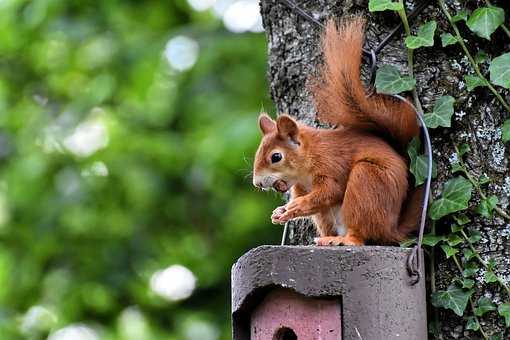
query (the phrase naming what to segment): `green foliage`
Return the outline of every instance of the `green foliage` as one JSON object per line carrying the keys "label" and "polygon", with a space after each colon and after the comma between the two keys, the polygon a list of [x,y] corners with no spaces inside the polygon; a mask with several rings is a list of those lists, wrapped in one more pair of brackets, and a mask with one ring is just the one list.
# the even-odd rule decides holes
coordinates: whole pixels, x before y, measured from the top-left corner
{"label": "green foliage", "polygon": [[472,13],[467,21],[467,25],[469,29],[479,36],[486,39],[490,40],[491,35],[500,25],[504,23],[505,13],[503,9],[498,7],[493,6],[484,7],[478,8]]}
{"label": "green foliage", "polygon": [[465,278],[463,278],[461,282],[462,284],[462,288],[470,289],[474,287],[475,281],[471,279]]}
{"label": "green foliage", "polygon": [[375,83],[378,93],[397,94],[402,92],[411,90],[415,87],[416,81],[415,79],[409,76],[402,76],[399,71],[395,66],[389,65],[383,65],[377,70]]}
{"label": "green foliage", "polygon": [[[73,323],[97,325],[105,339],[120,339],[134,327],[144,336],[130,335],[132,339],[188,339],[187,334],[196,327],[210,329],[222,339],[230,339],[230,268],[235,259],[248,249],[259,244],[279,242],[280,230],[269,227],[268,212],[280,201],[274,196],[255,192],[248,177],[253,154],[260,138],[255,120],[262,102],[270,107],[264,71],[266,67],[266,42],[263,33],[235,34],[227,31],[212,11],[196,12],[183,1],[51,1],[8,1],[1,4],[0,15],[0,203],[0,339],[46,339],[48,332]],[[194,293],[184,301],[167,301],[150,290],[152,274],[175,264],[189,268],[197,279]],[[178,36],[191,39],[191,50],[173,56],[167,55],[167,43]],[[181,71],[168,62],[177,58],[192,66],[193,52],[198,52],[196,63],[189,69]],[[98,149],[86,151],[102,135]],[[35,315],[38,321],[26,327],[28,318]]]}
{"label": "green foliage", "polygon": [[374,12],[390,10],[393,11],[398,11],[403,9],[403,5],[400,1],[395,2],[391,0],[369,0],[369,2],[368,7],[370,12]]}
{"label": "green foliage", "polygon": [[428,128],[436,128],[440,126],[445,127],[451,127],[451,118],[454,113],[454,106],[455,100],[452,96],[446,95],[438,98],[434,106],[433,111],[424,115],[424,120]]}
{"label": "green foliage", "polygon": [[434,220],[437,220],[451,213],[467,209],[469,200],[470,200],[473,186],[469,181],[462,177],[456,177],[447,181],[444,186],[442,196],[431,204],[429,212],[430,217]]}
{"label": "green foliage", "polygon": [[484,279],[486,283],[493,283],[498,281],[498,278],[493,271],[489,270],[487,270],[484,275]]}
{"label": "green foliage", "polygon": [[470,235],[468,238],[468,242],[472,243],[473,244],[479,242],[481,239],[481,233],[477,230],[471,230]]}
{"label": "green foliage", "polygon": [[490,74],[490,79],[493,84],[501,86],[507,89],[510,89],[510,53],[506,53],[493,59],[491,63],[489,68]]}
{"label": "green foliage", "polygon": [[458,43],[458,41],[456,37],[449,33],[444,33],[442,34],[441,35],[441,39],[442,47],[444,47]]}
{"label": "green foliage", "polygon": [[447,239],[447,242],[449,246],[454,247],[462,243],[463,241],[463,239],[457,234],[453,233],[449,235]]}
{"label": "green foliage", "polygon": [[458,249],[446,244],[441,244],[440,246],[443,251],[445,254],[447,258],[449,258],[453,256],[458,253]]}
{"label": "green foliage", "polygon": [[481,200],[480,204],[476,207],[476,212],[486,218],[492,218],[494,209],[495,209],[499,201],[497,196],[493,195],[490,196]]}
{"label": "green foliage", "polygon": [[474,58],[475,62],[478,64],[480,64],[484,62],[489,58],[485,51],[481,50],[479,51],[478,51]]}
{"label": "green foliage", "polygon": [[424,234],[423,241],[422,239],[423,244],[433,247],[434,246],[440,242],[444,240],[444,236],[435,235],[431,234],[426,234],[425,236]]}
{"label": "green foliage", "polygon": [[464,78],[464,82],[465,80],[468,91],[471,91],[478,87],[488,86],[487,85],[485,81],[485,80],[477,76],[473,75],[465,75]]}
{"label": "green foliage", "polygon": [[496,306],[494,304],[489,298],[483,296],[479,298],[477,302],[477,306],[475,308],[475,312],[474,312],[476,316],[482,316],[488,312],[496,310]]}
{"label": "green foliage", "polygon": [[507,328],[510,328],[510,302],[506,302],[500,305],[499,304],[498,311],[499,315],[503,316],[505,320],[505,324]]}
{"label": "green foliage", "polygon": [[507,142],[510,141],[510,119],[507,119],[504,123],[502,127],[502,138],[503,142]]}
{"label": "green foliage", "polygon": [[478,182],[480,185],[484,185],[485,184],[490,183],[490,179],[486,174],[482,174],[478,180]]}
{"label": "green foliage", "polygon": [[471,220],[467,215],[463,214],[456,214],[458,215],[454,215],[454,219],[458,225],[463,226],[471,222]]}
{"label": "green foliage", "polygon": [[470,317],[467,319],[466,328],[468,330],[478,331],[480,329],[480,325],[478,321],[475,317]]}
{"label": "green foliage", "polygon": [[450,285],[447,290],[443,291],[437,291],[431,294],[431,303],[436,307],[440,307],[446,309],[450,309],[459,316],[462,316],[469,300],[474,291],[460,288],[455,285]]}
{"label": "green foliage", "polygon": [[468,262],[465,266],[463,270],[462,275],[463,277],[467,278],[475,276],[479,269],[478,265],[474,262]]}
{"label": "green foliage", "polygon": [[466,21],[469,15],[469,13],[467,10],[463,9],[453,16],[452,15],[452,20],[453,22]]}
{"label": "green foliage", "polygon": [[474,257],[475,257],[475,253],[469,248],[465,248],[464,250],[463,248],[463,255],[466,261],[468,261]]}
{"label": "green foliage", "polygon": [[437,25],[436,21],[430,21],[420,26],[416,36],[409,36],[405,38],[405,43],[408,49],[416,49],[422,47],[428,47],[433,46],[434,42],[434,35]]}
{"label": "green foliage", "polygon": [[[407,151],[410,160],[410,164],[409,168],[410,172],[414,175],[415,181],[415,186],[419,186],[425,182],[427,176],[428,164],[428,157],[423,154],[419,154],[421,145],[419,138],[416,137],[409,143]],[[437,166],[433,159],[432,161],[432,178],[435,178],[437,175]]]}

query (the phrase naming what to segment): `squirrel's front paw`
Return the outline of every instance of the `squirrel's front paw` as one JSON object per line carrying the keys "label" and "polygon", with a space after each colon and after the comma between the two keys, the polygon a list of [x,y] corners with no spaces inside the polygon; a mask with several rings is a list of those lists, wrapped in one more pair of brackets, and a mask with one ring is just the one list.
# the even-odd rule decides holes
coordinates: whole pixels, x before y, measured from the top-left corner
{"label": "squirrel's front paw", "polygon": [[287,221],[282,221],[281,218],[284,214],[286,211],[286,207],[284,206],[279,206],[281,207],[277,207],[273,212],[271,216],[271,220],[273,224],[283,224]]}

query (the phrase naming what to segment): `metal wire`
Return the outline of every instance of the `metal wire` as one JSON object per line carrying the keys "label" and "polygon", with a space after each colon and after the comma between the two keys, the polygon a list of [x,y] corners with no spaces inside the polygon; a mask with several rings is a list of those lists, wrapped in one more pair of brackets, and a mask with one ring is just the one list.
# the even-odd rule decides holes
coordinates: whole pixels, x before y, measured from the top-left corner
{"label": "metal wire", "polygon": [[430,195],[430,191],[432,176],[433,161],[432,154],[432,147],[429,133],[425,123],[421,114],[411,102],[403,97],[398,95],[392,95],[396,98],[405,102],[413,108],[420,123],[425,143],[425,153],[427,157],[427,176],[425,184],[425,190],[422,203],[422,210],[420,222],[420,226],[417,244],[413,248],[407,260],[407,269],[408,273],[411,277],[410,285],[414,285],[420,281],[421,277],[420,264],[421,266],[421,251],[425,226],[426,225],[428,205]]}

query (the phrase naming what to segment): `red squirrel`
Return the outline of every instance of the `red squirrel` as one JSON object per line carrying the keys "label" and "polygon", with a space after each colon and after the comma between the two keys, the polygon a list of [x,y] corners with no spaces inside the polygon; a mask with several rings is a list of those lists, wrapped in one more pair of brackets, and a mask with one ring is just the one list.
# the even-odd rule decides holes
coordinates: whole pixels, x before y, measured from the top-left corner
{"label": "red squirrel", "polygon": [[389,136],[404,149],[412,138],[419,135],[419,128],[414,110],[408,103],[382,94],[368,95],[360,78],[361,54],[364,37],[364,20],[357,16],[336,24],[328,21],[322,40],[323,64],[319,70],[319,76],[312,80],[310,88],[316,105],[319,121],[336,126],[332,129],[320,129],[307,126],[286,115],[281,115],[274,121],[264,113],[259,116],[259,126],[263,136],[254,160],[253,185],[266,190],[271,188],[280,192],[291,191],[290,200],[286,205],[276,208],[271,217],[273,223],[280,224],[299,217],[311,216],[320,237],[315,239],[316,245],[364,245],[368,240],[381,244],[389,244],[401,241],[412,231],[416,229],[420,195],[409,193],[407,161],[381,135]]}

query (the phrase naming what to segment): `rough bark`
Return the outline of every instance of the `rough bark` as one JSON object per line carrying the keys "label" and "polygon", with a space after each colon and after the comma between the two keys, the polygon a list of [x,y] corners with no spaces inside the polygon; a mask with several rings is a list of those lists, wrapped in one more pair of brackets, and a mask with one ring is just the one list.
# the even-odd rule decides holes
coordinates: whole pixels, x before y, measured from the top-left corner
{"label": "rough bark", "polygon": [[[486,189],[486,194],[498,196],[503,209],[508,211],[510,192],[510,172],[508,164],[508,151],[502,141],[500,127],[508,115],[489,91],[480,88],[468,93],[462,77],[472,71],[459,46],[441,48],[437,36],[435,47],[418,49],[415,54],[415,69],[418,93],[425,111],[431,110],[434,102],[439,96],[449,94],[456,98],[455,113],[450,129],[439,128],[432,131],[434,154],[438,167],[438,175],[433,186],[433,196],[438,197],[445,181],[452,177],[450,165],[455,156],[454,144],[468,143],[472,151],[466,156],[470,172],[476,177],[486,173],[492,180]],[[306,85],[307,78],[316,71],[316,66],[321,60],[319,48],[320,29],[291,11],[278,0],[262,0],[261,8],[268,41],[269,64],[268,71],[272,97],[279,113],[288,113],[309,124],[316,125],[316,112]],[[400,22],[398,17],[390,12],[372,14],[368,13],[368,0],[316,0],[312,1],[296,0],[299,5],[321,22],[347,14],[360,13],[368,18],[367,47],[376,46],[387,32]],[[470,216],[474,218],[470,227],[481,231],[482,239],[477,246],[484,257],[491,256],[497,261],[496,272],[509,281],[510,277],[510,223],[496,215],[493,220],[477,217],[472,211],[479,201],[479,196],[474,192],[470,207]],[[446,310],[438,310],[441,323],[441,338],[446,339],[475,339],[479,336],[465,329],[465,320]],[[379,65],[391,64],[400,68],[403,73],[407,73],[407,58],[401,35],[394,38],[379,56]],[[464,35],[472,37],[476,44],[471,46],[472,50],[484,49],[492,58],[508,51],[510,40],[500,32],[493,35],[492,42],[485,42],[464,31]],[[438,289],[445,289],[458,274],[455,265],[436,251],[437,264],[435,269]],[[302,220],[290,224],[289,244],[310,244],[316,232],[310,221]],[[452,32],[436,4],[432,3],[411,25],[415,29],[421,23],[434,19],[438,22],[438,32]],[[510,300],[495,284],[486,285],[481,274],[476,280],[477,292],[474,299],[484,295],[494,300]],[[482,326],[490,334],[504,334],[504,324],[496,312],[490,312],[480,319]],[[437,225],[438,233],[449,233],[449,224],[447,220]],[[500,93],[509,100],[509,93],[500,89]],[[452,9],[460,7],[459,3],[450,3]],[[475,6],[476,1],[466,1],[468,5]],[[408,3],[408,9],[412,8],[413,3]],[[504,338],[510,338],[507,331]]]}

